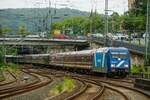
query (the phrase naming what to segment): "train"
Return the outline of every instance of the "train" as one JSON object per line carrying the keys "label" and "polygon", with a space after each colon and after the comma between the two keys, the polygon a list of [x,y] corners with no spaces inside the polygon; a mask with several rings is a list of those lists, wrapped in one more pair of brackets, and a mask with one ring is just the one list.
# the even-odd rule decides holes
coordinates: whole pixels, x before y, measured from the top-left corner
{"label": "train", "polygon": [[89,72],[103,73],[107,75],[108,76],[126,76],[130,73],[131,67],[131,60],[130,53],[128,49],[123,47],[107,47],[103,48],[89,50],[86,50],[70,52],[59,53],[49,54],[36,54],[28,55],[12,56],[8,56],[6,57],[7,61],[17,62],[19,63],[38,64],[49,65],[57,67],[55,68],[64,69],[64,68],[69,69],[79,70],[85,71],[91,73]]}

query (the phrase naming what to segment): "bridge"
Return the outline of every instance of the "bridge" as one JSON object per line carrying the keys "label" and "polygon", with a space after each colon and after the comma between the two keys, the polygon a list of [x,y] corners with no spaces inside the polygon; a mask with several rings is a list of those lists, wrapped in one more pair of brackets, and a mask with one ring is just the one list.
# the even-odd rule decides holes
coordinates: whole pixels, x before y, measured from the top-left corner
{"label": "bridge", "polygon": [[54,39],[38,38],[0,38],[0,45],[5,45],[9,47],[10,46],[15,47],[17,48],[17,52],[18,54],[22,54],[39,53],[46,53],[44,52],[51,53],[55,53],[59,52],[72,51],[85,49],[89,47],[89,42],[88,44],[87,40],[80,40],[58,39]]}
{"label": "bridge", "polygon": [[25,46],[38,46],[36,45],[40,46],[38,45],[43,46],[55,46],[57,45],[62,46],[60,45],[70,46],[74,45],[79,46],[88,45],[88,44],[87,40],[77,40],[63,39],[52,39],[38,38],[0,38],[0,45],[10,45]]}

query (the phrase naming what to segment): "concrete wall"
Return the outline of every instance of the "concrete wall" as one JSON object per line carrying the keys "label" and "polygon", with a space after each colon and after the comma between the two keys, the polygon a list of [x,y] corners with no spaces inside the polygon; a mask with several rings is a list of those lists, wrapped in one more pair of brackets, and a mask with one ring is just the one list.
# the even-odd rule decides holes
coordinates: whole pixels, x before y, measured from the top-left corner
{"label": "concrete wall", "polygon": [[139,65],[143,65],[144,63],[144,55],[139,55],[132,53],[131,54],[131,60],[132,64]]}

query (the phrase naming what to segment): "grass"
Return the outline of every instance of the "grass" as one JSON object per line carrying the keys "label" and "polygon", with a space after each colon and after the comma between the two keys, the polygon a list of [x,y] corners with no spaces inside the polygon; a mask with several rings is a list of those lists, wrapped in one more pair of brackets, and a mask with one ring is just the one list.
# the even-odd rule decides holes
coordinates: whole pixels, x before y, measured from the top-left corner
{"label": "grass", "polygon": [[72,79],[68,77],[64,77],[63,81],[62,81],[54,86],[50,91],[49,94],[49,96],[55,96],[64,92],[71,92],[75,87],[75,81]]}
{"label": "grass", "polygon": [[2,76],[0,76],[0,81],[3,81],[5,78]]}
{"label": "grass", "polygon": [[0,69],[2,71],[6,71],[7,70],[11,72],[17,74],[15,75],[19,75],[21,71],[20,70],[16,64],[11,63],[3,64],[5,63],[1,64]]}
{"label": "grass", "polygon": [[3,75],[1,68],[0,70],[0,81],[3,81],[5,79]]}

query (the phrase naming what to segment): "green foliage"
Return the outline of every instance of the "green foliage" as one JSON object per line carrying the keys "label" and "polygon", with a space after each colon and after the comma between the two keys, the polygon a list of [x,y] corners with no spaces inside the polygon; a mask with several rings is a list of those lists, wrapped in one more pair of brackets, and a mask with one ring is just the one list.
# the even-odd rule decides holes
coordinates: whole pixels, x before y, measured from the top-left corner
{"label": "green foliage", "polygon": [[0,81],[6,80],[5,79],[1,69],[0,70]]}
{"label": "green foliage", "polygon": [[[43,22],[48,23],[48,26],[50,26],[50,18],[51,16],[47,16],[47,15],[49,11],[49,8],[20,8],[18,9],[2,9],[0,12],[0,25],[2,25],[4,27],[9,27],[13,30],[13,34],[16,34],[18,32],[18,28],[20,25],[20,23],[24,23],[26,26],[27,31],[30,32],[38,32],[39,30],[43,31],[46,29],[43,26]],[[68,17],[79,16],[89,16],[89,13],[87,12],[77,10],[73,9],[65,8],[57,9],[51,8],[51,12],[53,16],[53,18],[52,22],[56,22],[61,21]],[[46,19],[46,15],[48,18],[49,19]],[[50,27],[47,28],[50,29]],[[59,17],[57,18],[54,17]],[[56,11],[56,15],[55,13]],[[65,16],[66,15],[68,16]]]}
{"label": "green foliage", "polygon": [[104,18],[100,15],[96,14],[96,15],[90,18],[86,17],[73,17],[65,19],[64,20],[64,21],[53,23],[52,28],[53,30],[58,29],[62,31],[63,33],[65,29],[71,29],[73,30],[73,34],[78,34],[83,35],[91,32],[91,31],[95,33],[96,32],[102,32],[103,34],[104,30],[104,21],[103,23]]}
{"label": "green foliage", "polygon": [[0,67],[1,72],[2,71],[6,71],[7,70],[16,74],[17,75],[18,74],[19,75],[20,74],[20,70],[18,66],[16,64],[10,63],[3,63]]}
{"label": "green foliage", "polygon": [[0,81],[2,81],[6,79],[4,77],[0,75]]}
{"label": "green foliage", "polygon": [[9,47],[11,48],[7,47],[6,46],[7,50],[6,48],[6,54],[9,55],[16,55],[17,54],[17,50],[18,49],[14,48]]}
{"label": "green foliage", "polygon": [[17,49],[9,47],[10,46],[2,46],[4,45],[0,46],[0,63],[3,63],[4,61],[4,57],[5,53],[7,55],[16,55],[17,51]]}
{"label": "green foliage", "polygon": [[139,32],[139,36],[141,32],[145,32],[146,28],[146,18],[147,10],[146,12],[147,6],[147,0],[135,0],[134,5],[133,3],[134,7],[131,9],[129,9],[129,11],[125,13],[124,17],[123,15],[123,28],[128,31],[133,32]]}
{"label": "green foliage", "polygon": [[146,12],[147,6],[147,0],[135,0],[134,5],[133,3],[134,7],[133,8],[129,10],[129,14],[133,14],[137,16],[141,16],[142,14],[142,16],[145,15],[146,15],[147,11]]}
{"label": "green foliage", "polygon": [[28,33],[26,29],[25,25],[21,25],[20,27],[19,25],[18,33],[24,37],[27,35],[28,35]]}
{"label": "green foliage", "polygon": [[[4,75],[3,75],[3,71],[0,69],[0,81],[2,81],[5,80]],[[1,68],[1,67],[0,67]]]}
{"label": "green foliage", "polygon": [[[53,7],[51,10],[53,19],[52,22],[53,22],[52,29],[59,29],[63,32],[61,33],[66,33],[65,30],[69,29],[73,30],[73,34],[78,34],[83,35],[89,33],[104,33],[105,20],[104,15],[97,14],[96,12],[91,12],[91,13],[79,11],[77,10],[65,8],[61,9],[56,9],[56,11]],[[14,31],[12,32],[18,33],[24,36],[28,34],[30,33],[28,32],[37,32],[38,30],[45,31],[45,28],[43,27],[44,23],[42,22],[47,22],[49,27],[50,25],[50,16],[49,16],[48,20],[43,18],[46,18],[42,16],[46,16],[49,9],[45,8],[40,9],[36,8],[32,9],[28,8],[29,9],[9,9],[1,10],[0,15],[1,20],[0,25],[7,29],[3,29],[0,26],[0,36],[3,30],[5,33],[9,33],[7,27],[12,27],[10,28]],[[136,31],[140,33],[145,31],[146,19],[146,10],[147,0],[136,0],[135,5],[136,8],[134,8],[130,10],[120,17],[119,14],[115,12],[110,16],[108,17],[109,23],[109,32],[113,33],[121,31],[120,26],[122,26],[124,30],[126,30],[133,33],[133,31],[136,32]],[[24,23],[26,25],[20,25],[20,23]],[[53,31],[51,30],[50,34]],[[36,14],[33,12],[37,12]],[[50,27],[47,28],[50,29]]]}
{"label": "green foliage", "polygon": [[54,88],[50,91],[49,95],[51,95],[55,96],[63,92],[70,92],[74,89],[75,85],[75,84],[74,80],[68,77],[64,77],[64,80],[58,84],[54,86]]}
{"label": "green foliage", "polygon": [[5,50],[4,52],[5,48],[4,50],[5,46],[0,46],[0,67],[4,62],[4,56],[5,52],[4,54]]}
{"label": "green foliage", "polygon": [[64,90],[65,91],[69,92],[72,91],[75,86],[75,84],[74,80],[68,77],[65,77],[64,80],[63,84]]}
{"label": "green foliage", "polygon": [[132,65],[131,70],[132,75],[133,74],[146,73],[148,72],[145,70],[145,68],[144,64],[142,65]]}
{"label": "green foliage", "polygon": [[146,23],[145,19],[146,21],[145,17],[141,16],[124,16],[123,19],[123,25],[122,25],[124,29],[129,31],[132,32],[141,32],[145,31],[145,24],[146,26],[145,21]]}
{"label": "green foliage", "polygon": [[0,25],[0,36],[3,36],[8,34],[12,32],[12,29],[8,27],[2,27],[2,25]]}
{"label": "green foliage", "polygon": [[14,65],[12,64],[7,64],[5,57],[5,53],[7,55],[16,55],[17,50],[13,48],[9,49],[9,47],[7,46],[0,46],[0,68],[3,68],[5,66],[13,66],[14,69]]}
{"label": "green foliage", "polygon": [[12,29],[8,27],[4,28],[2,28],[2,32],[5,34],[7,34],[13,31],[12,30]]}
{"label": "green foliage", "polygon": [[140,73],[140,68],[139,70],[138,66],[134,65],[131,67],[131,72],[132,74],[136,74]]}

